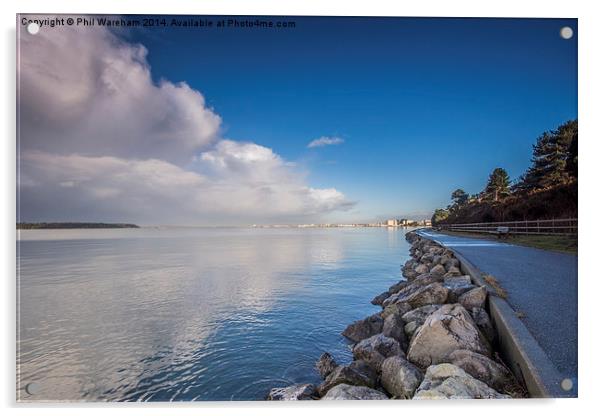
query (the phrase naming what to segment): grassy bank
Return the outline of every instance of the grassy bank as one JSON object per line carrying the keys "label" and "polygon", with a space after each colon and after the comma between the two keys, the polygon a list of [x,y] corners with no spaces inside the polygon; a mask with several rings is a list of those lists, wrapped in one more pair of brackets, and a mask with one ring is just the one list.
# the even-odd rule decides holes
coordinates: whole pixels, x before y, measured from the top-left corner
{"label": "grassy bank", "polygon": [[455,236],[460,236],[491,240],[501,241],[513,244],[566,253],[577,254],[577,236],[552,235],[512,235],[506,238],[499,240],[497,236],[486,234],[465,232],[447,231],[440,231],[443,233]]}

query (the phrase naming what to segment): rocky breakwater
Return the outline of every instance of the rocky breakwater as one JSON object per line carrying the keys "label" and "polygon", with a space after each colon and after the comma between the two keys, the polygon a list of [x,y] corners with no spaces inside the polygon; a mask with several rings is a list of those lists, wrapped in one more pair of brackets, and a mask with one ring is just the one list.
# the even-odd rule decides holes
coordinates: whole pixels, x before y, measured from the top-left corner
{"label": "rocky breakwater", "polygon": [[523,397],[523,390],[493,349],[495,333],[485,307],[488,294],[486,288],[476,285],[469,276],[462,275],[460,264],[451,251],[411,231],[405,238],[411,243],[410,258],[402,268],[403,279],[372,299],[372,303],[381,307],[381,311],[349,325],[341,334],[352,341],[353,362],[346,365],[337,364],[327,351],[318,360],[316,368],[323,380],[320,385],[302,384],[272,389],[267,396],[268,400],[376,400],[399,399],[470,399]]}

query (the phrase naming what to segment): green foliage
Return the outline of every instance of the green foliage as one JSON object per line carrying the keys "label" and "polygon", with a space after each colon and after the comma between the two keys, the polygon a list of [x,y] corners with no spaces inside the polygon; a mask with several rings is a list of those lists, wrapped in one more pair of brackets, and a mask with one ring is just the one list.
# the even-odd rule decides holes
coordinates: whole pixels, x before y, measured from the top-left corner
{"label": "green foliage", "polygon": [[569,183],[577,178],[578,120],[572,120],[560,126],[555,130],[543,133],[537,140],[533,148],[532,165],[519,181],[513,189],[518,192],[544,189],[563,184]]}
{"label": "green foliage", "polygon": [[447,219],[449,215],[449,211],[444,209],[436,209],[431,219],[431,221],[432,225],[436,225],[438,223]]}
{"label": "green foliage", "polygon": [[464,190],[459,188],[454,191],[451,195],[451,197],[454,203],[457,207],[460,207],[464,205],[468,202],[469,196]]}
{"label": "green foliage", "polygon": [[510,179],[508,173],[502,168],[495,168],[489,177],[488,182],[484,191],[484,195],[486,199],[492,200],[497,202],[510,194]]}

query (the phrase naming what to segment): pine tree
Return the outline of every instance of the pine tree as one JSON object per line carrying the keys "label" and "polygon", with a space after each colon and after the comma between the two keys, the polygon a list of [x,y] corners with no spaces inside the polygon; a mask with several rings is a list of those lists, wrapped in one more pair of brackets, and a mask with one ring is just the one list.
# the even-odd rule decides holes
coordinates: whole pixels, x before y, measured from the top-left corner
{"label": "pine tree", "polygon": [[489,177],[489,179],[484,192],[487,198],[497,202],[502,199],[506,196],[510,194],[510,179],[507,172],[502,168],[497,168],[492,171]]}

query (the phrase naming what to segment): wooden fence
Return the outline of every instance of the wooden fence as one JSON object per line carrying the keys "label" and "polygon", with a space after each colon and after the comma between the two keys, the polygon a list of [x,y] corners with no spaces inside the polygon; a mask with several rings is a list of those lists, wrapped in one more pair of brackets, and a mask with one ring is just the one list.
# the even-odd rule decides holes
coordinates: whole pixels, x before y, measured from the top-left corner
{"label": "wooden fence", "polygon": [[551,235],[577,235],[578,229],[578,221],[575,217],[568,219],[535,220],[523,221],[496,222],[480,223],[450,224],[438,225],[438,227],[445,230],[465,232],[486,233],[496,233],[499,227],[508,227],[509,234],[528,234]]}

